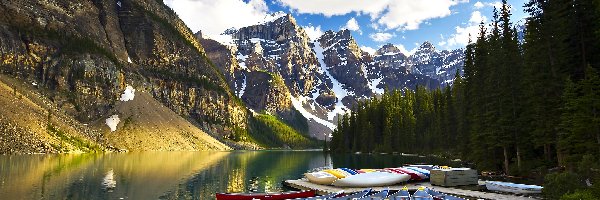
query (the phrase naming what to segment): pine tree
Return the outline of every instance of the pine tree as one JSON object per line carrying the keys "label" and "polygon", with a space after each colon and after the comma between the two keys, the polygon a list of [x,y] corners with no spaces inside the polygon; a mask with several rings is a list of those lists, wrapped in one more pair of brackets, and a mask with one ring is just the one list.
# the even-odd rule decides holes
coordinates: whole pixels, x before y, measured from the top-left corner
{"label": "pine tree", "polygon": [[460,74],[457,69],[453,83],[452,96],[455,110],[456,130],[456,144],[457,152],[464,157],[469,153],[469,148],[468,119],[467,112],[468,114],[467,104],[468,106],[466,95],[465,87],[465,82]]}

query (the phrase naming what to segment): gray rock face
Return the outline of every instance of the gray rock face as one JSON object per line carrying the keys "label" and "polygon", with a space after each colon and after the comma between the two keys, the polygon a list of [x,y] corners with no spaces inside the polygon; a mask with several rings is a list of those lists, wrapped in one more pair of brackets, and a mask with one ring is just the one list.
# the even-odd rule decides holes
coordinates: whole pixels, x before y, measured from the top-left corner
{"label": "gray rock face", "polygon": [[308,95],[317,84],[317,80],[320,79],[318,71],[318,62],[310,46],[310,41],[308,36],[301,27],[298,26],[294,18],[289,14],[276,20],[262,24],[242,28],[238,30],[231,30],[230,32],[235,42],[237,50],[238,61],[244,66],[252,70],[263,70],[281,75],[284,81],[293,95]]}
{"label": "gray rock face", "polygon": [[246,127],[246,112],[242,105],[237,104],[221,72],[211,65],[202,47],[195,37],[175,13],[159,1],[149,0],[128,0],[116,1],[110,0],[88,1],[68,1],[62,0],[42,1],[25,0],[21,1],[2,1],[0,7],[0,72],[40,83],[40,87],[49,90],[48,95],[56,102],[72,109],[64,109],[79,120],[86,123],[97,120],[109,114],[126,85],[131,85],[140,90],[148,91],[153,97],[180,115],[188,116],[205,125],[207,129],[214,129],[223,134],[228,134],[233,126]]}
{"label": "gray rock face", "polygon": [[245,78],[246,86],[244,94],[242,95],[242,99],[248,107],[254,110],[265,111],[274,114],[290,112],[289,111],[292,107],[290,99],[290,94],[288,89],[280,76],[271,73],[258,71],[254,71],[250,72],[245,72]]}
{"label": "gray rock face", "polygon": [[331,76],[341,83],[348,87],[346,89],[354,92],[354,97],[368,97],[372,95],[372,91],[369,89],[367,76],[370,63],[367,63],[363,57],[363,53],[353,38],[348,30],[342,30],[336,33],[332,31],[325,32],[318,41],[323,49],[324,63]]}

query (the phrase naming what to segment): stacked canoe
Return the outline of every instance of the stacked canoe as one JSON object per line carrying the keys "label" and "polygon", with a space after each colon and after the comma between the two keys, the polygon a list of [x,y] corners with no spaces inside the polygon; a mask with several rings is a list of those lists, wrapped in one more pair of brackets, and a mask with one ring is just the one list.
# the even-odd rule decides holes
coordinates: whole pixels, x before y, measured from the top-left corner
{"label": "stacked canoe", "polygon": [[411,180],[418,181],[427,180],[430,176],[430,172],[429,170],[434,168],[434,166],[407,166],[403,167],[378,169],[360,169],[356,170],[345,168],[329,169],[317,172],[307,173],[304,175],[310,182],[323,185],[332,185],[342,187],[367,187],[386,186],[393,185]]}
{"label": "stacked canoe", "polygon": [[249,193],[245,194],[225,193],[216,193],[216,200],[249,200],[253,199],[274,200],[353,200],[368,200],[379,199],[402,200],[458,200],[465,200],[462,198],[456,197],[441,193],[428,188],[422,187],[412,194],[411,194],[405,186],[403,189],[393,192],[388,190],[378,191],[373,191],[370,189],[346,195],[341,192],[319,196],[316,196],[315,191],[302,191],[279,193],[271,193],[267,194],[263,193]]}

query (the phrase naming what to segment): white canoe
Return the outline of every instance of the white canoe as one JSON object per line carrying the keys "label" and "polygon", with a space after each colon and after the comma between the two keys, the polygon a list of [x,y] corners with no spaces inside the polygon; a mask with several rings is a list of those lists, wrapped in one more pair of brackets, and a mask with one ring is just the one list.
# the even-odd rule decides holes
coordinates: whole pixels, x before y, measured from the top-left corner
{"label": "white canoe", "polygon": [[404,174],[400,174],[385,172],[373,172],[369,173],[358,174],[339,179],[332,183],[334,186],[345,187],[368,187],[385,186],[394,185],[401,182],[405,182],[410,179],[410,175]]}
{"label": "white canoe", "polygon": [[506,182],[492,181],[486,181],[486,187],[488,190],[515,193],[523,194],[540,193],[542,192],[542,186],[532,185],[519,184]]}
{"label": "white canoe", "polygon": [[338,179],[337,177],[329,173],[322,171],[318,172],[308,173],[305,173],[305,177],[311,182],[316,184],[325,185],[329,185],[331,184]]}

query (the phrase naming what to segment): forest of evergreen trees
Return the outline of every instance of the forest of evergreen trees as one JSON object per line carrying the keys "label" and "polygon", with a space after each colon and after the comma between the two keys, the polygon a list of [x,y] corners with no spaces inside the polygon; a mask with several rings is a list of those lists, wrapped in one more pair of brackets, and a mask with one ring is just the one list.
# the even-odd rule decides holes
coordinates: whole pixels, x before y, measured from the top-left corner
{"label": "forest of evergreen trees", "polygon": [[[599,182],[600,136],[600,0],[531,0],[523,7],[530,15],[525,24],[524,37],[521,42],[515,26],[511,20],[510,7],[504,0],[502,8],[495,11],[491,24],[480,24],[480,34],[466,47],[464,73],[457,73],[452,87],[428,91],[423,86],[414,90],[388,91],[381,97],[358,103],[351,112],[340,119],[331,142],[331,150],[337,151],[433,153],[456,156],[476,164],[479,170],[500,170],[508,174],[523,174],[535,170],[564,166],[571,175],[551,175],[546,179],[569,179],[586,180],[593,174]],[[557,189],[553,197],[584,188],[578,181],[574,187]],[[586,194],[600,196],[600,188]]]}

